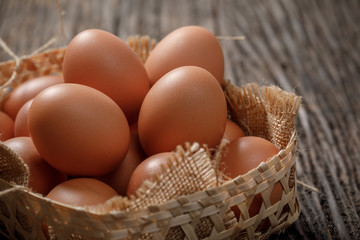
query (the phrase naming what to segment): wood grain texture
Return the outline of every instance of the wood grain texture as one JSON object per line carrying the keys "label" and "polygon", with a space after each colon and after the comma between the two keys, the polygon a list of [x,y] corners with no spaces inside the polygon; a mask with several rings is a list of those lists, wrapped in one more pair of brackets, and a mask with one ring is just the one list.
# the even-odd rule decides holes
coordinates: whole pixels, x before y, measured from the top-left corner
{"label": "wood grain texture", "polygon": [[[276,239],[360,239],[360,50],[360,0],[341,1],[333,0],[305,0],[299,1],[289,0],[249,1],[227,0],[184,0],[180,1],[172,0],[103,0],[65,0],[61,1],[66,39],[61,35],[58,11],[56,1],[38,0],[0,0],[0,36],[17,55],[28,54],[55,36],[57,40],[53,47],[64,46],[76,33],[87,28],[100,28],[111,32],[123,38],[133,34],[147,34],[155,38],[160,39],[172,30],[180,26],[194,24],[204,26],[219,36],[246,36],[245,41],[220,40],[225,54],[225,76],[238,85],[254,82],[264,85],[274,84],[303,97],[302,106],[299,113],[297,124],[299,136],[299,157],[297,163],[297,175],[299,180],[317,189],[318,192],[299,184],[298,195],[302,212],[297,222],[283,233],[271,238]],[[12,59],[6,52],[0,50],[0,61]]]}

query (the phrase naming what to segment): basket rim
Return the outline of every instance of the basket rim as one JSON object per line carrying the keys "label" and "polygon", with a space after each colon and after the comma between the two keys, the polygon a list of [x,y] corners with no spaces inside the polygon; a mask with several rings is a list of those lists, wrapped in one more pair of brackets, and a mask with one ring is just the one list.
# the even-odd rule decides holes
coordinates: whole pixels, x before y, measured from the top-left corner
{"label": "basket rim", "polygon": [[[19,59],[36,59],[43,56],[44,55],[48,54],[57,50],[58,51],[65,51],[67,47],[66,45],[62,46],[49,48],[39,53],[33,54],[35,55],[27,56],[20,56]],[[0,67],[4,67],[7,65],[17,64],[15,59],[9,59],[0,62]]]}

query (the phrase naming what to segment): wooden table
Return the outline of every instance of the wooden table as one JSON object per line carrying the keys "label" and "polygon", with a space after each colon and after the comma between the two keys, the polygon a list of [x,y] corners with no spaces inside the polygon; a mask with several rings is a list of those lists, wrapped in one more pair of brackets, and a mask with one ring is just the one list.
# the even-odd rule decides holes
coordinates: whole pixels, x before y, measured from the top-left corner
{"label": "wooden table", "polygon": [[[264,85],[274,84],[303,97],[302,104],[297,121],[299,144],[299,156],[297,161],[298,195],[302,211],[298,221],[282,233],[272,239],[360,239],[360,32],[360,0],[341,1],[333,0],[304,0],[300,1],[290,0],[249,1],[229,0],[132,0],[61,1],[63,23],[62,28],[59,19],[59,13],[56,0],[0,0],[0,37],[17,56],[28,54],[40,47],[55,36],[57,40],[51,47],[64,46],[76,33],[88,28],[100,28],[111,32],[123,38],[136,34],[147,34],[159,40],[172,30],[182,25],[201,25],[212,31],[218,36],[245,36],[246,40],[220,40],[225,56],[225,77],[239,85],[254,82]],[[0,61],[10,60],[12,58],[4,51],[0,51]]]}

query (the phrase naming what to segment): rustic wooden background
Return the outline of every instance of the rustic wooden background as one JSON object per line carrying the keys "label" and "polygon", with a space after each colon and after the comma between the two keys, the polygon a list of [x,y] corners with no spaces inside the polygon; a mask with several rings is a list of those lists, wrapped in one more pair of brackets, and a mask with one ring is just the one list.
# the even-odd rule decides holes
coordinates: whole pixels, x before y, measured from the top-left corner
{"label": "rustic wooden background", "polygon": [[[302,106],[298,115],[299,153],[297,164],[297,175],[299,180],[310,186],[298,185],[298,196],[302,211],[298,221],[283,233],[272,237],[274,239],[360,239],[360,27],[360,1],[356,0],[341,1],[335,0],[270,0],[266,1],[256,0],[251,1],[229,0],[124,0],[120,1],[112,0],[61,0],[63,24],[66,41],[61,30],[56,0],[0,0],[0,38],[18,55],[28,54],[41,46],[54,36],[58,40],[51,47],[63,46],[79,31],[89,28],[100,28],[118,35],[123,38],[135,34],[146,34],[159,39],[177,27],[192,24],[204,26],[219,36],[246,36],[246,41],[228,40],[220,40],[225,54],[226,76],[238,85],[254,82],[264,85],[274,84],[303,97]],[[12,58],[4,51],[0,50],[0,61],[10,60]]]}

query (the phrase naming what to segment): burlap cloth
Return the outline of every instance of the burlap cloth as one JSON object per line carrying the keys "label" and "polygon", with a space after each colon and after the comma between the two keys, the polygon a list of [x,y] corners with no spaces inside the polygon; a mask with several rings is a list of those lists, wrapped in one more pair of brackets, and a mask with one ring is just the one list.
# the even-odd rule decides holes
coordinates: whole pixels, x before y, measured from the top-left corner
{"label": "burlap cloth", "polygon": [[[222,167],[218,160],[226,149],[225,140],[216,149],[209,149],[196,143],[189,143],[176,149],[175,161],[169,163],[170,167],[152,182],[148,181],[144,183],[137,198],[116,197],[99,206],[85,208],[68,206],[52,201],[32,192],[27,188],[28,170],[26,166],[18,156],[0,142],[0,227],[2,235],[14,239],[192,239],[261,239],[283,230],[297,219],[300,211],[296,196],[296,135],[295,122],[301,98],[274,86],[266,86],[261,88],[254,83],[238,88],[226,80],[223,85],[224,93],[227,99],[230,118],[242,127],[246,134],[263,137],[271,141],[281,150],[278,155],[247,174],[230,180],[222,174]],[[65,49],[53,49],[45,53],[31,57],[18,73],[18,77],[40,75],[47,73],[61,71],[62,60]],[[258,215],[251,218],[247,211],[254,195],[260,193],[264,202]],[[283,187],[282,199],[276,205],[271,205],[269,198],[272,186],[279,181]],[[4,83],[9,76],[10,68],[14,69],[14,62],[0,63],[0,83]],[[235,205],[243,212],[238,221],[230,209]],[[149,51],[141,47],[139,54],[147,55]],[[131,47],[136,48],[140,45],[136,43]],[[32,68],[27,68],[26,64]]]}

